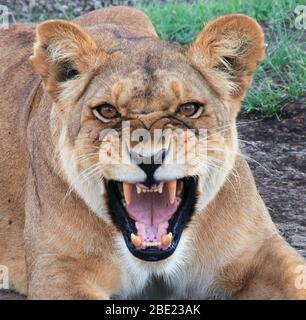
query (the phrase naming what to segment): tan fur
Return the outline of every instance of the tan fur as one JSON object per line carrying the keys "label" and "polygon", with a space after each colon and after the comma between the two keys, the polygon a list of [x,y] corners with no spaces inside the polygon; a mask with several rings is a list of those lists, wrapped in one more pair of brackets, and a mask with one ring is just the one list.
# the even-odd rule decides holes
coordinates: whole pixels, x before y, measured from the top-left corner
{"label": "tan fur", "polygon": [[[159,40],[151,23],[145,15],[136,9],[119,7],[92,12],[72,22],[50,21],[37,26],[29,24],[18,24],[0,32],[1,82],[2,93],[0,101],[1,118],[0,131],[0,264],[8,266],[11,288],[26,294],[32,299],[101,299],[133,297],[141,292],[154,277],[161,277],[171,289],[173,298],[204,298],[210,295],[223,298],[244,299],[306,299],[306,290],[295,287],[297,265],[305,265],[305,261],[279,235],[256,189],[252,175],[246,161],[239,155],[235,119],[242,99],[251,82],[256,65],[264,56],[264,37],[260,26],[252,19],[242,15],[224,16],[209,23],[192,46],[185,48]],[[206,107],[199,119],[182,119],[192,128],[208,128],[209,156],[219,160],[219,169],[209,168],[208,162],[186,166],[161,166],[157,173],[161,179],[170,179],[193,175],[199,177],[198,202],[191,221],[185,230],[180,243],[174,254],[166,260],[152,263],[139,260],[127,251],[121,234],[111,221],[107,208],[104,185],[96,174],[82,179],[82,173],[93,165],[99,165],[99,174],[107,179],[124,180],[133,183],[143,179],[143,171],[131,163],[118,166],[104,164],[100,157],[103,147],[98,140],[100,131],[112,126],[97,119],[91,110],[96,106],[107,101],[117,107],[123,118],[130,118],[132,130],[139,128],[179,128],[178,122],[160,118],[166,114],[173,114],[178,105],[190,101],[199,101]],[[69,81],[61,81],[68,64],[70,69],[78,69],[79,75]],[[178,146],[170,145],[177,152]],[[36,40],[32,53],[36,29]]]}

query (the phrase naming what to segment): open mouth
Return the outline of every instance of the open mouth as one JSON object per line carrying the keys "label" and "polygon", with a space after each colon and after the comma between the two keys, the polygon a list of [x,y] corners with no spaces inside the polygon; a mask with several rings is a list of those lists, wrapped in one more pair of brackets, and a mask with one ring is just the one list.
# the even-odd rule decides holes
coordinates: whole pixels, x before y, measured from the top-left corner
{"label": "open mouth", "polygon": [[157,183],[149,187],[141,183],[135,184],[113,181],[107,181],[106,186],[111,214],[114,222],[120,229],[124,237],[127,246],[130,252],[135,256],[143,260],[150,261],[156,261],[164,259],[172,255],[178,245],[182,233],[192,215],[194,207],[197,181],[193,178],[185,178],[178,180],[157,182]]}

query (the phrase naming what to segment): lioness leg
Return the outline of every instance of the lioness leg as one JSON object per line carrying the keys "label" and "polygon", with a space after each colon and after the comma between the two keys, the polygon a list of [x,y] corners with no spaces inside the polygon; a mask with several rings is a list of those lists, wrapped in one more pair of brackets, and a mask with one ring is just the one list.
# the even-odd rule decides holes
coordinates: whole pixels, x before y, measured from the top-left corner
{"label": "lioness leg", "polygon": [[109,299],[117,290],[119,282],[119,274],[117,270],[111,262],[93,258],[88,258],[76,259],[69,257],[59,256],[51,254],[44,254],[36,259],[33,265],[29,271],[29,286],[28,295],[29,299],[61,299],[82,300],[86,299],[91,300],[102,300]]}
{"label": "lioness leg", "polygon": [[[115,263],[112,254],[114,250],[113,245],[113,231],[111,226],[107,226],[97,217],[89,212],[83,203],[73,193],[65,197],[66,186],[61,183],[58,176],[48,177],[45,167],[38,167],[36,173],[37,181],[31,173],[28,178],[26,201],[25,246],[28,281],[28,298],[33,299],[107,299],[116,292],[119,285],[120,273],[119,269]],[[39,178],[43,171],[45,173],[44,178]]]}
{"label": "lioness leg", "polygon": [[306,264],[302,257],[299,256],[296,251],[292,248],[280,237],[276,236],[265,243],[261,248],[251,268],[252,270],[247,278],[248,278],[244,287],[233,296],[233,298],[242,299],[306,299],[306,276],[305,272]]}

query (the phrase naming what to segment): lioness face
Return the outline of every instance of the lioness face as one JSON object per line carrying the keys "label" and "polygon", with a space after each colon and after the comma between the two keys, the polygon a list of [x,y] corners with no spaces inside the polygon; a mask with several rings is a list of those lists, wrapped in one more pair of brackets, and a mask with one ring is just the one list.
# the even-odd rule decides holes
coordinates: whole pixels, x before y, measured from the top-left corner
{"label": "lioness face", "polygon": [[242,98],[251,81],[251,77],[257,62],[262,59],[264,43],[262,31],[255,21],[245,16],[233,15],[220,18],[210,23],[200,35],[194,44],[187,49],[150,37],[126,37],[106,48],[102,38],[92,31],[88,33],[75,24],[59,21],[46,22],[38,27],[38,37],[32,62],[44,80],[45,86],[54,102],[53,120],[57,125],[54,135],[58,134],[59,155],[68,181],[94,212],[108,223],[113,223],[118,226],[131,253],[140,259],[154,261],[169,257],[175,250],[185,229],[195,214],[200,214],[220,189],[233,166],[237,150],[235,119]]}

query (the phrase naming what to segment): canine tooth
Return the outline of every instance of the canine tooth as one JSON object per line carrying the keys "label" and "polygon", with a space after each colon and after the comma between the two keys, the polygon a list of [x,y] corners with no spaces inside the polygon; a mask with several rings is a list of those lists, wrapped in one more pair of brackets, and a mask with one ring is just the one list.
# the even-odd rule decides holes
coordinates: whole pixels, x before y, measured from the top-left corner
{"label": "canine tooth", "polygon": [[162,238],[162,245],[167,248],[169,247],[172,241],[173,236],[171,232],[166,235],[163,235]]}
{"label": "canine tooth", "polygon": [[176,196],[177,181],[176,180],[172,180],[172,181],[167,182],[167,186],[169,193],[170,204],[173,204],[175,200]]}
{"label": "canine tooth", "polygon": [[143,191],[142,190],[139,186],[136,186],[137,194],[139,194]]}
{"label": "canine tooth", "polygon": [[125,182],[123,182],[123,191],[125,200],[128,206],[130,204],[131,198],[131,193],[133,185]]}
{"label": "canine tooth", "polygon": [[137,248],[141,247],[142,241],[140,236],[137,236],[133,233],[131,233],[131,240],[134,246]]}
{"label": "canine tooth", "polygon": [[161,183],[158,189],[158,192],[161,193],[163,192],[163,183]]}

